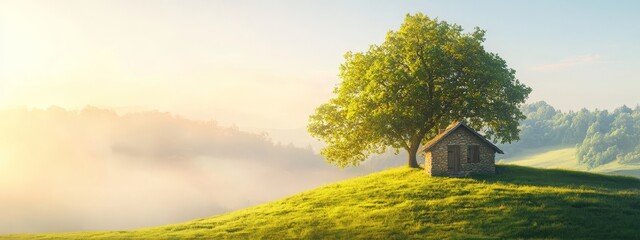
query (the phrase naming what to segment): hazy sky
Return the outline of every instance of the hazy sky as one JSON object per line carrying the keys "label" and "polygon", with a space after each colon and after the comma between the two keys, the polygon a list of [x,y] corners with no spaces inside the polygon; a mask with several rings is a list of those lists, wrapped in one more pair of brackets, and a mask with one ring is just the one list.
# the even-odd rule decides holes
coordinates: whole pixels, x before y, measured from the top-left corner
{"label": "hazy sky", "polygon": [[388,30],[397,29],[407,13],[422,12],[430,16],[462,25],[466,30],[478,26],[487,30],[486,48],[501,55],[516,72],[519,79],[534,89],[529,101],[544,100],[562,110],[589,108],[612,108],[623,104],[634,105],[639,104],[640,68],[640,1],[306,1],[0,1],[0,108],[60,106],[67,108],[80,108],[87,105],[115,108],[119,110],[158,109],[197,119],[215,119],[224,124],[236,124],[242,128],[302,128],[316,106],[331,97],[331,90],[338,81],[337,74],[344,53],[349,50],[360,51],[375,43],[380,43]]}

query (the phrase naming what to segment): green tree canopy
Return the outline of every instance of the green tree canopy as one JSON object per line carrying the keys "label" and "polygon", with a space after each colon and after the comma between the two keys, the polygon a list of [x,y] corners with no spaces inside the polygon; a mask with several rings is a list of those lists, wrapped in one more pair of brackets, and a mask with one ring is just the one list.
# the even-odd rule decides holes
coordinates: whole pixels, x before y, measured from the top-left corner
{"label": "green tree canopy", "polygon": [[418,167],[416,153],[421,144],[438,133],[438,129],[444,128],[454,121],[464,120],[469,126],[482,130],[487,137],[495,141],[508,142],[518,139],[518,121],[525,117],[518,109],[532,90],[515,79],[515,71],[507,66],[505,61],[496,54],[485,51],[483,45],[485,31],[478,28],[468,34],[458,25],[432,19],[418,12],[415,16],[408,14],[399,30],[388,32],[385,41],[380,45],[373,45],[365,52],[347,52],[340,71],[341,82],[334,89],[335,97],[318,107],[310,119],[308,130],[313,136],[325,141],[328,145],[320,151],[329,162],[342,167],[358,164],[372,154],[384,152],[387,147],[409,151],[409,167]]}

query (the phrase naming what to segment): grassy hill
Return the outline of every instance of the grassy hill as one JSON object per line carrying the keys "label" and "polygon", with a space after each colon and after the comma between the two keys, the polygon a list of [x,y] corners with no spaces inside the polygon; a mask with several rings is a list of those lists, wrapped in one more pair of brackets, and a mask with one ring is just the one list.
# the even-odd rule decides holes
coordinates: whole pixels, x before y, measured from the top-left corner
{"label": "grassy hill", "polygon": [[587,166],[579,164],[576,152],[576,148],[567,146],[568,147],[554,147],[537,149],[522,153],[517,156],[499,161],[499,162],[539,168],[554,168],[587,171]]}
{"label": "grassy hill", "polygon": [[502,160],[500,162],[505,163],[540,168],[552,168],[572,170],[589,171],[598,173],[618,175],[631,176],[640,178],[640,165],[628,164],[621,164],[616,161],[612,162],[590,169],[585,165],[580,164],[579,165],[575,147],[551,147],[532,150],[515,157]]}
{"label": "grassy hill", "polygon": [[197,238],[216,239],[372,239],[517,238],[640,239],[640,180],[635,178],[609,176],[579,172],[556,170],[545,170],[516,166],[498,166],[498,174],[494,176],[482,176],[465,178],[427,177],[422,170],[398,168],[328,185],[276,201],[221,215],[188,222],[138,230],[70,233],[12,235],[0,235],[0,239],[189,239]]}

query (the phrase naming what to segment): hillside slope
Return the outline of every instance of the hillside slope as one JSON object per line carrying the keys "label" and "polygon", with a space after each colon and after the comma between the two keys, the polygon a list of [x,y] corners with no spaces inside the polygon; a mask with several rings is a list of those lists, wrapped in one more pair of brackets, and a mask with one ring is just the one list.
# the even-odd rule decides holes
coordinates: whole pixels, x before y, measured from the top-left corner
{"label": "hillside slope", "polygon": [[515,166],[498,166],[498,175],[463,178],[427,177],[422,170],[398,168],[328,185],[276,201],[208,218],[182,223],[138,230],[73,233],[10,235],[0,236],[0,239],[189,239],[197,238],[218,239],[312,239],[324,238],[333,239],[387,239],[496,238],[548,238],[635,239],[640,238],[640,180],[633,178],[608,176],[579,172],[555,170],[544,170]]}
{"label": "hillside slope", "polygon": [[575,146],[566,147],[554,147],[537,149],[533,151],[518,155],[507,159],[499,160],[500,163],[505,163],[538,168],[551,168],[586,171],[588,166],[579,164]]}
{"label": "hillside slope", "polygon": [[549,147],[535,150],[515,157],[498,161],[501,163],[540,168],[573,170],[586,171],[605,174],[619,175],[636,177],[640,178],[640,164],[621,164],[617,161],[615,161],[590,169],[589,170],[585,164],[579,164],[576,152],[577,151],[576,147]]}

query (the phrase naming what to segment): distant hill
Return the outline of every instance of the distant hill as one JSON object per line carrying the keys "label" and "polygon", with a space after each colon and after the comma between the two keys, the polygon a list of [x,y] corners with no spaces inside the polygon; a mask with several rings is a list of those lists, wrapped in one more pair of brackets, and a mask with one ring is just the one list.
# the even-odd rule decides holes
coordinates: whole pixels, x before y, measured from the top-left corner
{"label": "distant hill", "polygon": [[610,176],[580,172],[557,170],[546,170],[499,164],[496,176],[482,176],[465,178],[427,177],[423,171],[402,167],[327,185],[316,189],[304,192],[276,201],[224,214],[182,223],[129,231],[115,231],[45,234],[3,235],[0,239],[240,239],[388,239],[498,238],[613,239],[640,239],[640,180],[635,178]]}
{"label": "distant hill", "polygon": [[576,154],[577,148],[575,147],[564,147],[550,147],[527,151],[522,152],[521,155],[511,158],[499,160],[498,162],[508,164],[540,168],[575,170],[614,175],[630,176],[640,178],[640,164],[622,164],[618,161],[610,162],[590,169],[585,165],[580,163]]}
{"label": "distant hill", "polygon": [[268,135],[243,131],[237,128],[218,125],[215,121],[201,121],[184,118],[170,113],[153,111],[118,114],[112,110],[88,106],[79,110],[69,110],[57,107],[50,107],[46,109],[22,108],[0,110],[0,222],[0,233],[67,231],[85,231],[99,229],[138,228],[185,221],[239,209],[270,201],[329,183],[379,171],[384,165],[365,163],[359,168],[342,169],[326,164],[325,160],[308,148],[297,147],[287,142],[275,143]]}
{"label": "distant hill", "polygon": [[521,152],[521,154],[514,157],[498,160],[498,163],[505,163],[540,168],[561,169],[587,171],[588,170],[586,165],[580,164],[576,154],[576,147],[561,146],[559,147],[554,146],[526,151]]}
{"label": "distant hill", "polygon": [[591,111],[584,108],[576,112],[572,111],[564,112],[556,109],[543,101],[523,105],[520,110],[527,118],[519,122],[520,140],[511,144],[500,144],[499,147],[506,153],[505,158],[511,158],[520,156],[525,152],[535,149],[562,146],[569,146],[576,147],[575,155],[580,164],[588,168],[595,168],[613,162],[623,165],[640,165],[640,106],[630,108],[624,105],[612,111],[595,109]]}

